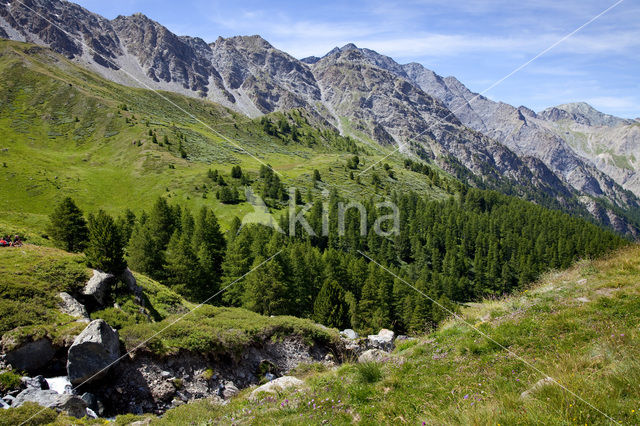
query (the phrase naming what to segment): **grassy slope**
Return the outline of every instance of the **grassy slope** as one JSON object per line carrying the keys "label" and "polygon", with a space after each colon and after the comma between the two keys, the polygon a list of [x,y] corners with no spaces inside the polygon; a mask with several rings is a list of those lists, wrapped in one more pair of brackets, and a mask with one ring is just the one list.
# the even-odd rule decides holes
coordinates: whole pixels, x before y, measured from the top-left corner
{"label": "grassy slope", "polygon": [[[78,293],[90,275],[90,270],[84,266],[84,256],[72,254],[53,248],[26,245],[21,248],[0,248],[0,335],[7,350],[24,341],[48,335],[56,344],[69,343],[86,325],[57,310],[58,292]],[[337,338],[337,331],[324,329],[307,320],[290,317],[267,318],[244,309],[204,306],[169,328],[156,338],[145,344],[143,348],[164,355],[184,349],[202,353],[236,353],[248,345],[274,337],[295,334],[312,341],[329,342]],[[141,313],[131,294],[125,291],[122,285],[116,287],[113,299],[119,307],[111,307],[92,313],[91,318],[103,318],[111,325],[119,329],[121,338],[129,350],[136,348],[151,336],[195,307],[170,289],[140,274],[135,274],[138,284],[142,286],[145,299],[145,311]]]}
{"label": "grassy slope", "polygon": [[[258,123],[215,104],[168,93],[161,94],[206,124],[198,122],[153,92],[125,87],[109,82],[45,49],[22,43],[0,40],[0,212],[0,232],[21,232],[39,244],[53,204],[63,196],[71,195],[86,212],[101,208],[115,214],[128,207],[137,212],[148,207],[160,194],[195,209],[203,205],[213,207],[224,225],[235,215],[240,216],[253,210],[246,202],[232,206],[219,204],[212,193],[203,199],[203,184],[212,185],[205,176],[208,168],[215,168],[228,175],[232,166],[238,164],[256,176],[261,163],[233,144],[216,135],[207,125],[230,138],[260,160],[268,163],[281,173],[285,183],[313,190],[317,195],[323,187],[338,187],[347,196],[369,195],[378,191],[370,185],[370,172],[362,176],[362,185],[349,180],[345,164],[350,154],[322,143],[311,147],[301,144],[286,144],[277,138],[266,135]],[[438,197],[445,196],[444,191],[434,187],[421,176],[403,169],[398,156],[387,159],[396,171],[397,180],[387,179],[381,169],[378,173],[391,188],[411,189]],[[365,167],[381,158],[385,152],[368,147],[361,157]],[[154,130],[161,144],[166,134],[171,143],[170,147],[152,143],[148,131]],[[313,189],[312,170],[318,168],[325,184]],[[183,134],[187,159],[179,158],[178,134]],[[316,132],[307,125],[307,133]]]}
{"label": "grassy slope", "polygon": [[[246,391],[228,405],[220,408],[202,400],[173,410],[153,424],[171,424],[175,422],[256,424],[343,423],[358,421],[364,424],[479,424],[606,424],[610,421],[595,409],[555,384],[543,387],[524,400],[520,395],[545,376],[458,320],[451,320],[433,334],[400,345],[386,364],[361,366],[346,364],[333,371],[317,373],[302,372],[310,388],[302,392],[289,392],[258,402],[248,402]],[[462,317],[539,370],[550,376],[617,422],[633,424],[639,423],[640,377],[640,335],[637,326],[640,320],[640,247],[632,246],[601,260],[580,262],[567,271],[549,274],[528,290],[508,298],[475,304],[463,309]]]}

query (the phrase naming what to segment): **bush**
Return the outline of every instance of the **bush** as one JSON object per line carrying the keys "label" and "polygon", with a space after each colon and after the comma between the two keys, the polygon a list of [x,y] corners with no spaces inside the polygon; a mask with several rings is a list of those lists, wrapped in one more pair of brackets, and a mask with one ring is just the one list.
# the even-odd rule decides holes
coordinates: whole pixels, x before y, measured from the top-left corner
{"label": "bush", "polygon": [[0,373],[0,393],[6,393],[12,390],[18,389],[21,385],[21,376],[9,371]]}

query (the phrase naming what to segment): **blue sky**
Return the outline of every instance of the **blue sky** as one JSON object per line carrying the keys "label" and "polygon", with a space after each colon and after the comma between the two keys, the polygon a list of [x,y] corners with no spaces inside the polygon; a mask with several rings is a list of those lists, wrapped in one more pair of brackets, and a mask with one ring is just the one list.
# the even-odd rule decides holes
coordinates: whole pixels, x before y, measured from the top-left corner
{"label": "blue sky", "polygon": [[[161,23],[177,34],[197,36],[211,42],[219,36],[248,35],[259,34],[275,46],[299,58],[312,55],[321,56],[334,47],[352,42],[390,56],[400,63],[419,62],[443,76],[453,75],[474,91],[481,92],[501,78],[615,3],[611,1],[582,0],[494,1],[466,0],[351,1],[325,0],[320,2],[252,1],[182,0],[78,0],[79,4],[108,18],[140,12]],[[625,0],[612,10],[485,94],[489,97],[518,106],[524,105],[538,111],[547,107],[568,102],[585,101],[604,112],[628,118],[640,117],[640,0]]]}

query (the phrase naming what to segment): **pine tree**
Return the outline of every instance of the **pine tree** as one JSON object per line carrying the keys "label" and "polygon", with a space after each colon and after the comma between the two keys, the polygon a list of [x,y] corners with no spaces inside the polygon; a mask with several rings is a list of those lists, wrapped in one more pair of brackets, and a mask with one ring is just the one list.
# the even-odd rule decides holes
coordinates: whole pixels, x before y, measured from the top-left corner
{"label": "pine tree", "polygon": [[246,277],[245,290],[243,296],[243,307],[264,315],[281,315],[287,313],[288,305],[288,299],[287,286],[284,273],[279,263],[274,259],[265,263],[265,258],[258,256],[255,260],[252,267],[256,269]]}
{"label": "pine tree", "polygon": [[198,288],[191,289],[191,293],[195,296],[195,300],[203,300],[216,292],[220,282],[222,270],[222,264],[226,247],[226,242],[222,233],[216,217],[212,210],[203,206],[196,221],[193,239],[193,248],[199,260],[199,264],[202,272],[202,280],[194,285]]}
{"label": "pine tree", "polygon": [[89,239],[85,252],[89,265],[94,268],[99,270],[116,274],[120,273],[126,268],[127,264],[124,258],[124,244],[119,228],[113,218],[101,209],[96,215],[90,215],[88,222]]}
{"label": "pine tree", "polygon": [[201,295],[198,291],[198,284],[202,279],[200,271],[200,266],[198,258],[194,252],[188,233],[181,234],[177,231],[175,231],[166,250],[166,264],[165,269],[166,277],[166,283],[188,299],[192,300],[196,300],[200,299]]}
{"label": "pine tree", "polygon": [[314,307],[313,320],[330,327],[343,328],[350,324],[349,315],[349,306],[345,300],[345,295],[344,291],[335,280],[326,280],[323,285],[314,303]]}
{"label": "pine tree", "polygon": [[88,231],[86,222],[81,211],[71,197],[66,197],[56,206],[50,217],[50,224],[48,228],[48,232],[57,246],[67,251],[74,252],[82,251],[86,245],[88,235]]}

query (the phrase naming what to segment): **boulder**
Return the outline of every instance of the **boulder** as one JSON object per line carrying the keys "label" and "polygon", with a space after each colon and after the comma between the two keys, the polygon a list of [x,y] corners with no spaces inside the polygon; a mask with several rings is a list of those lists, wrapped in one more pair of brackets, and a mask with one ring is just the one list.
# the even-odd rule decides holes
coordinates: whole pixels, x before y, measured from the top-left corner
{"label": "boulder", "polygon": [[55,351],[51,342],[48,338],[42,338],[35,341],[26,343],[13,350],[6,352],[5,362],[11,365],[13,369],[30,373],[38,371],[49,363],[55,355]]}
{"label": "boulder", "polygon": [[222,392],[224,399],[227,399],[232,397],[239,393],[239,389],[235,386],[233,382],[227,382],[224,384],[224,388]]}
{"label": "boulder", "polygon": [[122,273],[120,276],[121,281],[126,285],[129,290],[130,291],[135,294],[141,288],[137,285],[137,281],[133,274],[129,268],[126,268]]}
{"label": "boulder", "polygon": [[548,385],[552,385],[556,384],[555,380],[553,378],[549,377],[544,377],[546,378],[541,379],[532,386],[532,387],[525,391],[521,393],[520,397],[523,399],[527,399],[527,398],[531,397],[531,395],[540,389]]}
{"label": "boulder", "polygon": [[33,402],[44,407],[54,409],[57,411],[62,411],[73,417],[80,418],[84,417],[87,413],[87,403],[77,396],[66,394],[59,394],[52,390],[41,390],[33,388],[29,388],[20,393],[15,399],[13,403],[13,407],[19,407],[27,402]]}
{"label": "boulder", "polygon": [[375,362],[383,362],[389,359],[389,354],[383,350],[377,349],[369,349],[361,354],[358,359],[358,363]]}
{"label": "boulder", "polygon": [[301,380],[291,376],[283,376],[261,386],[255,389],[250,395],[250,399],[256,400],[261,393],[276,394],[280,391],[292,388],[299,389],[304,386],[304,382]]}
{"label": "boulder", "polygon": [[32,388],[40,390],[48,390],[50,389],[49,385],[44,376],[40,375],[32,378],[30,377],[22,377],[21,380],[22,385],[25,389]]}
{"label": "boulder", "polygon": [[87,282],[82,292],[83,295],[92,303],[94,303],[99,306],[104,306],[105,301],[111,286],[115,279],[115,275],[95,270],[94,269],[92,278]]}
{"label": "boulder", "polygon": [[68,352],[67,371],[70,382],[75,386],[85,382],[99,379],[103,377],[114,362],[118,359],[120,346],[117,332],[112,329],[104,320],[99,319],[93,321],[77,336]]}
{"label": "boulder", "polygon": [[0,408],[4,409],[8,409],[10,408],[10,404],[6,403],[4,399],[0,399]]}
{"label": "boulder", "polygon": [[66,292],[62,292],[58,295],[61,300],[59,304],[60,310],[64,313],[77,318],[88,320],[89,316],[86,308],[70,295]]}
{"label": "boulder", "polygon": [[347,339],[352,340],[358,339],[359,337],[358,333],[351,329],[346,329],[342,331],[341,330],[340,335]]}
{"label": "boulder", "polygon": [[15,397],[11,395],[7,395],[2,398],[2,399],[4,403],[10,406],[13,406],[15,399]]}
{"label": "boulder", "polygon": [[375,349],[380,349],[389,352],[393,350],[394,346],[394,340],[395,334],[393,331],[386,329],[381,329],[377,335],[369,335],[367,340],[369,347]]}

